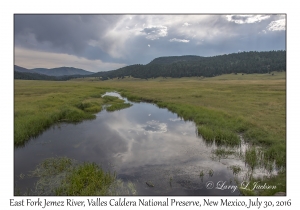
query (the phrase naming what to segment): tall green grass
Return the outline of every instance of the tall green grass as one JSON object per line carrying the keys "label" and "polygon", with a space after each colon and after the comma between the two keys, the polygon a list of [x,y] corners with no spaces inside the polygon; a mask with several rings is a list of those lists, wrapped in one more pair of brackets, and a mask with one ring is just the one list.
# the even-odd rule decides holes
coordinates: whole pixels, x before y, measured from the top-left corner
{"label": "tall green grass", "polygon": [[32,195],[59,195],[70,196],[74,195],[79,196],[87,196],[91,195],[95,196],[100,195],[111,195],[112,192],[110,188],[113,182],[116,180],[115,175],[104,171],[101,167],[94,163],[81,163],[75,160],[65,157],[57,157],[55,158],[49,158],[44,160],[39,164],[37,165],[35,170],[31,172],[30,176],[39,178],[35,185],[35,189],[31,189]]}
{"label": "tall green grass", "polygon": [[217,129],[216,132],[215,141],[217,145],[228,145],[233,146],[240,145],[241,142],[239,136],[238,138],[237,134],[232,132],[233,131],[227,130]]}
{"label": "tall green grass", "polygon": [[86,112],[94,113],[99,112],[102,110],[101,104],[98,102],[80,102],[80,103],[76,105],[76,107]]}
{"label": "tall green grass", "polygon": [[55,190],[56,195],[79,196],[93,196],[108,195],[110,186],[115,180],[115,175],[103,171],[99,166],[94,163],[85,163],[82,165],[80,165],[71,171],[62,182],[60,187]]}
{"label": "tall green grass", "polygon": [[133,105],[129,103],[123,103],[119,104],[113,104],[105,109],[110,112],[119,110],[127,108]]}
{"label": "tall green grass", "polygon": [[242,170],[240,166],[237,165],[233,165],[229,167],[231,169],[233,173],[233,175],[238,175]]}
{"label": "tall green grass", "polygon": [[255,148],[254,147],[250,147],[252,148],[246,150],[245,155],[245,160],[248,165],[251,169],[252,172],[257,165],[258,165],[258,161],[257,152]]}
{"label": "tall green grass", "polygon": [[235,146],[240,145],[241,142],[239,136],[238,138],[237,134],[229,130],[226,130],[218,128],[213,129],[207,126],[199,126],[198,129],[198,133],[207,141],[215,142],[218,146],[226,145],[229,146]]}
{"label": "tall green grass", "polygon": [[211,152],[219,158],[219,160],[222,158],[227,158],[229,155],[233,155],[235,152],[231,150],[223,148],[219,148],[215,149]]}
{"label": "tall green grass", "polygon": [[198,128],[198,132],[206,141],[210,141],[213,142],[215,138],[215,132],[210,128],[206,126],[199,126]]}
{"label": "tall green grass", "polygon": [[129,103],[124,103],[124,100],[120,99],[117,97],[111,96],[107,96],[107,95],[103,97],[105,103],[107,103],[112,104],[105,109],[110,112],[119,110],[127,108],[133,105]]}

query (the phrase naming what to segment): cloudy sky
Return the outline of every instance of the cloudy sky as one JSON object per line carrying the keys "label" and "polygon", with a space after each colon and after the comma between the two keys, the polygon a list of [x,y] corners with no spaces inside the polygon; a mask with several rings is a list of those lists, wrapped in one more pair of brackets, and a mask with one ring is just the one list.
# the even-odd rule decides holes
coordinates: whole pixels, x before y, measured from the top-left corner
{"label": "cloudy sky", "polygon": [[159,15],[84,15],[16,15],[14,17],[14,50],[15,64],[29,69],[38,67],[49,68],[64,66],[80,68],[94,72],[112,70],[131,64],[146,64],[157,57],[166,56],[191,55],[210,56],[247,51],[286,50],[286,16],[281,14],[229,15]]}

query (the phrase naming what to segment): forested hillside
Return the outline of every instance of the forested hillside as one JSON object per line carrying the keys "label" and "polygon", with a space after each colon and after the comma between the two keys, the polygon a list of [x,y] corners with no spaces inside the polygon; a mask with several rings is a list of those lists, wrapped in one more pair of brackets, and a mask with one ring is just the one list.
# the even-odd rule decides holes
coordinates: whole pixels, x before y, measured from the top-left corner
{"label": "forested hillside", "polygon": [[198,76],[211,77],[223,74],[236,73],[245,73],[249,74],[254,73],[267,73],[273,71],[286,71],[286,51],[271,51],[267,52],[245,52],[221,55],[212,57],[190,56],[179,56],[163,57],[157,58],[150,62],[149,64],[145,65],[138,64],[124,67],[113,71],[99,72],[89,76],[96,77],[102,77],[103,79],[130,76],[137,78],[150,78],[162,76],[163,77],[172,77],[176,78],[185,77]]}
{"label": "forested hillside", "polygon": [[80,75],[88,75],[93,73],[82,69],[81,69],[70,67],[59,67],[57,68],[53,68],[49,69],[43,68],[37,68],[30,70],[33,71],[36,73],[43,74],[50,76],[63,76]]}
{"label": "forested hillside", "polygon": [[69,80],[75,78],[82,77],[82,75],[78,75],[62,76],[50,76],[42,74],[35,73],[25,72],[14,71],[14,79],[32,80],[47,80],[58,81],[62,81]]}

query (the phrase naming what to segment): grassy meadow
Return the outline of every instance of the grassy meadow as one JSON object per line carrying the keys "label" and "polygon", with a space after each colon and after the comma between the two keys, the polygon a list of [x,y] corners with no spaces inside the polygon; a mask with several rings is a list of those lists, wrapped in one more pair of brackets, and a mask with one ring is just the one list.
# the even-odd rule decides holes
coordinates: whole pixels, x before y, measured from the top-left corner
{"label": "grassy meadow", "polygon": [[[97,78],[86,78],[60,82],[56,81],[41,81],[15,80],[14,87],[14,139],[15,145],[21,145],[53,124],[60,121],[76,122],[94,118],[94,113],[101,111],[103,104],[112,104],[109,111],[128,107],[131,104],[125,104],[121,101],[108,97],[100,98],[107,91],[117,91],[132,101],[144,101],[156,103],[160,107],[164,107],[177,114],[186,120],[192,120],[197,124],[199,133],[207,142],[214,142],[218,145],[225,145],[234,146],[240,144],[239,134],[250,144],[261,148],[263,158],[258,159],[256,152],[253,148],[246,153],[245,160],[252,170],[258,164],[269,166],[275,161],[276,165],[282,171],[278,176],[268,180],[281,186],[280,190],[285,192],[286,144],[286,72],[272,72],[275,74],[237,74],[223,75],[211,78],[196,77],[175,79],[167,78],[158,78],[145,80],[133,78],[117,79],[101,81]],[[270,195],[275,193],[269,191]]]}

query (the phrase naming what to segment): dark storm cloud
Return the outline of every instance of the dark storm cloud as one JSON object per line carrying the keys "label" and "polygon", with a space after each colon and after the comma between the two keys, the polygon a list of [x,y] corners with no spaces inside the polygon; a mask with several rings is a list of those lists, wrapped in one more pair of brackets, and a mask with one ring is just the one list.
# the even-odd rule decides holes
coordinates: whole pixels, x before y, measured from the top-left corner
{"label": "dark storm cloud", "polygon": [[119,16],[107,15],[98,16],[84,15],[15,15],[15,45],[41,50],[67,53],[70,54],[81,55],[88,46],[88,43],[92,40],[97,40],[101,38],[107,29],[119,19]]}

